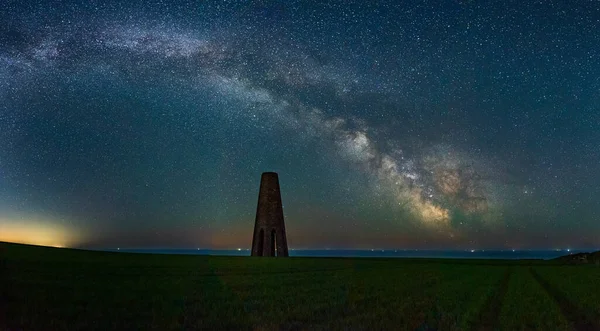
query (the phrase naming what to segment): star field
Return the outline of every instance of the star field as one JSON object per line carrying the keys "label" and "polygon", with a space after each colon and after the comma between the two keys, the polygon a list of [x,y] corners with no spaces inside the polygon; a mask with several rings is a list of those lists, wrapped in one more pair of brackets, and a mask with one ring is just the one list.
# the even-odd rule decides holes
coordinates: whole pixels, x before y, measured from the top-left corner
{"label": "star field", "polygon": [[0,5],[0,240],[78,247],[186,247],[231,248],[250,246],[260,175],[264,170],[279,172],[290,248],[525,248],[600,247],[600,57],[600,2],[570,1],[423,1],[333,2],[325,4],[297,1],[265,2],[224,1],[198,2],[7,1]]}

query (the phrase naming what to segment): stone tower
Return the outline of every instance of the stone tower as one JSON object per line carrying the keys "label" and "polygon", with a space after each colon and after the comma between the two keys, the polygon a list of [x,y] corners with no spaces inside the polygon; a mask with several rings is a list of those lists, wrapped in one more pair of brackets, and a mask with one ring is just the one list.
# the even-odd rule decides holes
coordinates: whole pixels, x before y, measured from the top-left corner
{"label": "stone tower", "polygon": [[269,256],[288,257],[288,250],[280,191],[277,172],[266,172],[262,174],[254,230],[251,256]]}

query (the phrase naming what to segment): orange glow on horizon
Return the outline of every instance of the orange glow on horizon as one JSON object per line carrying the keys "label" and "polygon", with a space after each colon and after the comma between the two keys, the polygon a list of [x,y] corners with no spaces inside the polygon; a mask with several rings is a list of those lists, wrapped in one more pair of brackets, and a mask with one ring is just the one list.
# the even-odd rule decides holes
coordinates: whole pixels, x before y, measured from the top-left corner
{"label": "orange glow on horizon", "polygon": [[6,219],[0,218],[0,241],[25,244],[56,247],[62,248],[65,247],[71,247],[76,244],[81,240],[81,235],[72,230],[61,225],[50,222],[45,222],[26,220]]}

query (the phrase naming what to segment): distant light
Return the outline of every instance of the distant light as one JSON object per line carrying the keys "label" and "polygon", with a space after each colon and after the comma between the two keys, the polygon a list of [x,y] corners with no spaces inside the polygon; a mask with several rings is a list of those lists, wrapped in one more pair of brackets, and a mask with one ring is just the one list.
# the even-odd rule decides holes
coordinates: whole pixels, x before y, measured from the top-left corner
{"label": "distant light", "polygon": [[476,251],[473,249],[471,249],[470,252],[472,252],[472,253]]}
{"label": "distant light", "polygon": [[120,250],[120,248],[117,248],[117,250]]}
{"label": "distant light", "polygon": [[198,247],[197,250],[200,250]]}
{"label": "distant light", "polygon": [[567,250],[567,252],[570,252],[571,251],[569,247]]}
{"label": "distant light", "polygon": [[512,252],[515,252],[515,249],[512,249]]}
{"label": "distant light", "polygon": [[241,248],[236,249],[239,251],[241,251]]}

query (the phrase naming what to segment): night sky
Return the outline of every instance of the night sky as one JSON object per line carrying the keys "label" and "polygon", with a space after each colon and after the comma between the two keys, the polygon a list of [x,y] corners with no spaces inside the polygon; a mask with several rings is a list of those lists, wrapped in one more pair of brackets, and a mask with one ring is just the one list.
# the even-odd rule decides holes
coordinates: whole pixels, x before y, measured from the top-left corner
{"label": "night sky", "polygon": [[0,5],[0,240],[72,247],[250,248],[261,172],[279,172],[289,248],[413,248],[448,249],[600,247],[600,1],[534,1],[343,1],[317,4],[312,1],[44,1],[3,1]]}

